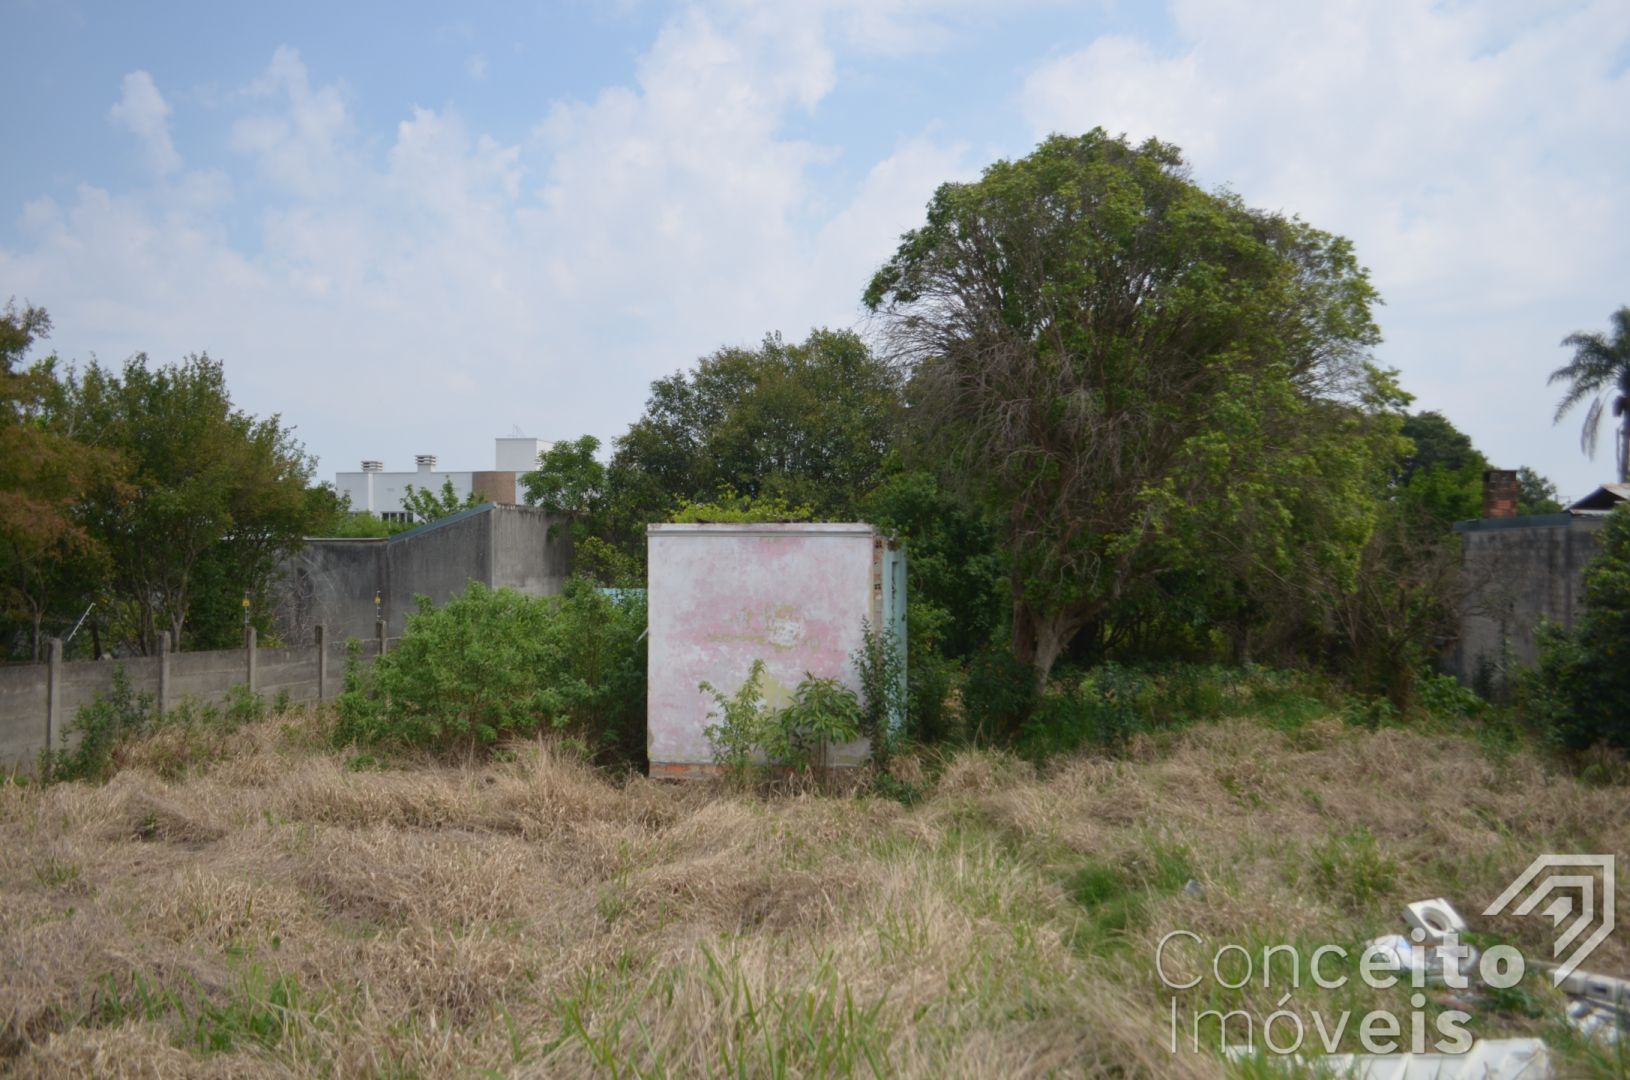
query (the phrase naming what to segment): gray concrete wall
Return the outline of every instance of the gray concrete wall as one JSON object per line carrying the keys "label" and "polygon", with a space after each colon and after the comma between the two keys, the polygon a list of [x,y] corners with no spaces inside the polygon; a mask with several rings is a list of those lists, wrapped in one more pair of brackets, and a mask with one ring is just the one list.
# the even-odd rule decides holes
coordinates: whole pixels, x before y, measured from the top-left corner
{"label": "gray concrete wall", "polygon": [[419,595],[439,605],[477,581],[494,588],[508,587],[537,596],[558,594],[570,572],[572,553],[567,521],[536,508],[498,505],[488,503],[386,539],[312,539],[286,564],[274,616],[283,641],[308,641],[313,627],[325,624],[336,644],[350,638],[368,639],[374,636],[375,594],[379,593],[390,636],[400,636]]}
{"label": "gray concrete wall", "polygon": [[386,620],[392,636],[402,634],[407,615],[416,609],[416,597],[425,596],[436,606],[464,591],[471,582],[492,583],[492,520],[504,509],[489,503],[389,538],[386,549]]}
{"label": "gray concrete wall", "polygon": [[518,507],[501,507],[491,518],[491,577],[488,582],[493,588],[509,587],[532,595],[554,595],[560,593],[571,572],[573,556],[569,522],[563,518],[532,508]]}
{"label": "gray concrete wall", "polygon": [[47,734],[48,683],[42,665],[0,665],[0,763],[30,763],[44,747]]}
{"label": "gray concrete wall", "polygon": [[308,641],[317,624],[327,627],[331,641],[339,643],[351,638],[363,639],[375,636],[375,594],[385,589],[386,539],[308,539],[301,551],[285,563],[274,616],[282,641]]}
{"label": "gray concrete wall", "polygon": [[[134,691],[160,699],[160,668],[168,661],[167,697],[171,709],[188,699],[218,706],[235,688],[248,685],[250,666],[249,648],[114,660],[62,662],[59,657],[52,663],[0,666],[0,769],[32,769],[50,739],[55,750],[73,746],[74,741],[77,712],[111,690],[116,671],[123,670]],[[318,645],[254,649],[255,691],[269,703],[285,692],[291,702],[331,700],[343,690],[347,645],[328,634],[326,678],[319,695]],[[369,665],[379,656],[380,641],[374,637],[359,643],[359,658]]]}
{"label": "gray concrete wall", "polygon": [[1460,679],[1486,693],[1502,694],[1515,671],[1533,665],[1537,659],[1536,632],[1543,621],[1571,629],[1583,610],[1583,572],[1598,550],[1603,518],[1558,514],[1460,523],[1456,527],[1463,540],[1462,564],[1467,594],[1462,607],[1459,639],[1450,658],[1451,671]]}

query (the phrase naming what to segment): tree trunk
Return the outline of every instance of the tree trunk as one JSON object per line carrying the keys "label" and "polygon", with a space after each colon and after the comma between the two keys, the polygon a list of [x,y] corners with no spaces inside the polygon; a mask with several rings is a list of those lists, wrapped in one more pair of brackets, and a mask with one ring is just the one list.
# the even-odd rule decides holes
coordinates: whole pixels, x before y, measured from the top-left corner
{"label": "tree trunk", "polygon": [[1012,648],[1015,658],[1035,668],[1038,685],[1044,685],[1056,660],[1068,647],[1085,622],[1080,616],[1072,613],[1038,614],[1021,600],[1015,598],[1012,625]]}

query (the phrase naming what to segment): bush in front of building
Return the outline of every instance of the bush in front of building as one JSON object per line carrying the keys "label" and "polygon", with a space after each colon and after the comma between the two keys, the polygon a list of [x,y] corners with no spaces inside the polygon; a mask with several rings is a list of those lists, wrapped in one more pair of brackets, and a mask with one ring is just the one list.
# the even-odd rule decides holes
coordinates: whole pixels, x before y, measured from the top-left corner
{"label": "bush in front of building", "polygon": [[1531,724],[1566,749],[1581,750],[1600,745],[1630,751],[1630,507],[1619,507],[1609,517],[1602,533],[1600,550],[1586,570],[1584,578],[1585,613],[1571,633],[1552,626],[1541,629],[1539,666],[1522,685],[1523,708]]}
{"label": "bush in front of building", "polygon": [[337,707],[336,740],[341,744],[391,745],[442,752],[484,751],[506,738],[554,731],[576,740],[596,756],[631,758],[642,747],[645,698],[645,604],[640,594],[605,592],[584,580],[572,580],[559,596],[536,597],[476,583],[438,608],[423,597],[409,618],[401,644],[366,671],[353,664]]}

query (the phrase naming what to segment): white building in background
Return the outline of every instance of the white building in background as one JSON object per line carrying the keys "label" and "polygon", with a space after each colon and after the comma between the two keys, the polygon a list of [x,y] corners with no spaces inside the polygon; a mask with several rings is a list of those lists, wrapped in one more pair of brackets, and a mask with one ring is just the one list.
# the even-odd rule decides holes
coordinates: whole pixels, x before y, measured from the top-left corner
{"label": "white building in background", "polygon": [[435,455],[423,454],[416,456],[416,469],[411,472],[385,470],[383,461],[363,460],[360,472],[336,472],[335,486],[338,494],[348,497],[353,510],[371,512],[388,521],[413,521],[413,515],[402,506],[409,484],[417,491],[428,490],[439,495],[445,482],[451,481],[456,496],[462,500],[476,491],[495,504],[517,504],[519,475],[535,470],[539,456],[553,444],[538,438],[515,436],[496,438],[494,469],[484,471],[441,471]]}

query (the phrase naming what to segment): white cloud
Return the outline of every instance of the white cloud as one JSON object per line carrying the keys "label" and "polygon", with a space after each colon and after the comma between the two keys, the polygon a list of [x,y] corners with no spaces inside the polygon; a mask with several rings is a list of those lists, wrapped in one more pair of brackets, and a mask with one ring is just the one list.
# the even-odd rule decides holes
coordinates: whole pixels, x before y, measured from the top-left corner
{"label": "white cloud", "polygon": [[465,63],[466,74],[472,79],[478,81],[485,80],[488,70],[488,64],[484,55],[478,53],[468,56]]}
{"label": "white cloud", "polygon": [[233,148],[254,160],[263,178],[285,193],[307,198],[329,197],[343,190],[360,165],[349,142],[355,132],[339,86],[312,88],[306,67],[295,49],[280,46],[266,72],[249,86],[250,97],[266,104],[234,123],[231,138]]}
{"label": "white cloud", "polygon": [[[139,347],[164,360],[203,348],[225,358],[234,391],[246,407],[297,422],[329,472],[367,456],[403,462],[416,451],[479,467],[494,435],[518,424],[546,437],[619,434],[644,402],[649,381],[722,344],[858,321],[860,290],[942,180],[972,177],[987,149],[970,150],[956,133],[957,110],[991,105],[950,100],[932,133],[899,132],[885,160],[843,161],[842,150],[788,133],[829,99],[850,54],[893,55],[937,47],[983,19],[975,2],[938,8],[911,0],[774,6],[722,0],[675,15],[638,59],[632,80],[581,100],[539,105],[536,126],[519,144],[483,133],[478,118],[441,105],[399,101],[395,127],[364,126],[345,85],[284,47],[242,91],[214,102],[230,119],[224,170],[187,169],[171,141],[169,108],[146,73],[129,75],[111,119],[140,137],[159,180],[150,188],[80,190],[23,208],[20,242],[0,249],[0,282],[52,310],[64,355],[118,360]],[[1184,144],[1204,182],[1233,184],[1251,204],[1281,208],[1354,238],[1386,298],[1384,361],[1401,367],[1424,407],[1443,408],[1501,463],[1533,463],[1577,491],[1602,470],[1581,462],[1572,429],[1551,430],[1544,374],[1566,358],[1555,344],[1569,330],[1601,327],[1622,296],[1630,239],[1620,222],[1630,155],[1623,9],[1604,3],[1535,18],[1450,7],[1182,3],[1173,8],[1177,44],[1160,48],[1128,37],[1090,39],[1029,71],[1017,102],[1033,134],[1103,125]],[[827,186],[841,172],[854,189]]]}
{"label": "white cloud", "polygon": [[109,109],[109,120],[135,135],[142,141],[147,165],[156,174],[162,176],[173,173],[181,167],[182,160],[173,143],[169,125],[170,107],[158,90],[150,74],[145,71],[135,71],[124,76],[121,100]]}
{"label": "white cloud", "polygon": [[1555,343],[1572,329],[1604,325],[1609,311],[1624,302],[1623,275],[1630,258],[1630,234],[1605,225],[1623,217],[1630,164],[1630,81],[1621,58],[1630,38],[1630,14],[1611,0],[1533,16],[1528,9],[1406,4],[1180,1],[1172,9],[1179,45],[1164,51],[1125,37],[1106,37],[1038,66],[1024,83],[1022,106],[1034,134],[1103,127],[1179,143],[1204,183],[1228,183],[1253,205],[1282,209],[1352,238],[1389,305],[1378,312],[1388,339],[1380,358],[1401,368],[1421,407],[1442,409],[1501,464],[1534,463],[1581,494],[1603,471],[1578,458],[1574,431],[1551,428],[1546,373],[1567,359]]}

